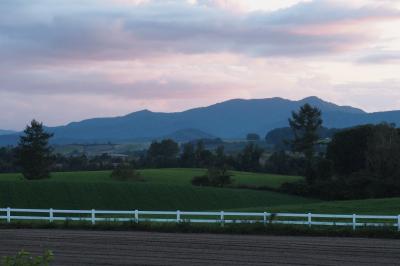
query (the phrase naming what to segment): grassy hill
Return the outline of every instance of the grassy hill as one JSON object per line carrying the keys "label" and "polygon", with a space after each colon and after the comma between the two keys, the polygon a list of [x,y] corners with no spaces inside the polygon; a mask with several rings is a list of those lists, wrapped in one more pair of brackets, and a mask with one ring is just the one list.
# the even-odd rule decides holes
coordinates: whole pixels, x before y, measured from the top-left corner
{"label": "grassy hill", "polygon": [[[157,184],[184,185],[191,185],[191,179],[195,176],[199,176],[205,174],[206,170],[202,169],[178,168],[174,168],[170,169],[149,169],[141,170],[140,173],[146,182],[146,183]],[[278,188],[283,183],[296,181],[302,178],[297,176],[290,176],[256,173],[232,171],[234,181],[234,185],[263,186],[274,188]],[[51,178],[47,180],[43,180],[43,182],[53,182],[57,181],[76,182],[118,182],[111,179],[110,176],[111,171],[86,171],[82,172],[63,172],[53,173]],[[22,174],[0,174],[0,181],[14,181],[23,180]]]}
{"label": "grassy hill", "polygon": [[[0,207],[42,208],[101,209],[110,209],[175,210],[231,210],[306,213],[375,214],[385,214],[396,215],[400,214],[400,198],[375,199],[327,202],[268,191],[260,191],[244,189],[227,188],[193,187],[190,182],[192,177],[204,174],[205,169],[147,169],[140,172],[146,182],[125,182],[115,181],[110,178],[110,171],[76,172],[53,173],[51,179],[36,181],[25,181],[20,174],[0,174]],[[302,177],[240,172],[233,172],[236,185],[278,187],[284,182],[289,182],[298,180]]]}
{"label": "grassy hill", "polygon": [[267,206],[251,208],[233,209],[236,211],[263,211],[267,210],[270,212],[279,212],[302,213],[309,213],[307,212],[316,213],[339,214],[364,214],[387,215],[400,215],[400,198],[383,198],[381,199],[370,199],[356,200],[334,201],[327,202],[307,203],[306,204],[300,203],[292,205],[275,205],[271,207]]}
{"label": "grassy hill", "polygon": [[0,206],[6,206],[26,208],[48,208],[97,209],[116,209],[127,210],[131,209],[164,210],[217,210],[258,206],[262,204],[269,206],[286,204],[305,203],[313,202],[313,200],[267,191],[258,191],[231,189],[205,188],[177,185],[152,184],[140,183],[126,183],[54,182],[21,182],[5,181],[0,183]]}
{"label": "grassy hill", "polygon": [[[140,171],[146,182],[123,182],[111,180],[109,171],[54,173],[50,179],[37,181],[29,181],[23,180],[20,174],[0,174],[0,206],[4,207],[43,208],[102,209],[113,209],[184,210],[217,210],[237,208],[249,208],[257,206],[269,206],[292,204],[305,204],[317,201],[315,200],[268,191],[261,191],[227,188],[214,188],[194,187],[189,183],[193,176],[204,174],[205,170],[199,169],[152,169]],[[249,185],[257,185],[276,187],[282,182],[299,179],[294,177],[238,172],[234,172],[237,183]]]}

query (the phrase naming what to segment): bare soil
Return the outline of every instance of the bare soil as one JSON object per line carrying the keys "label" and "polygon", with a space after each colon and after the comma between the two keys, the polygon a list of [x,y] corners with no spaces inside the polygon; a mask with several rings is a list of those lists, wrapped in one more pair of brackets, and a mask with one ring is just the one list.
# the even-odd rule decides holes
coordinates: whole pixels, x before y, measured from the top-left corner
{"label": "bare soil", "polygon": [[345,238],[315,237],[267,236],[195,234],[186,234],[122,231],[49,230],[35,229],[10,229],[0,231],[0,256],[15,254],[22,249],[37,254],[42,254],[47,248],[55,253],[54,265],[400,265],[400,241],[387,239]]}

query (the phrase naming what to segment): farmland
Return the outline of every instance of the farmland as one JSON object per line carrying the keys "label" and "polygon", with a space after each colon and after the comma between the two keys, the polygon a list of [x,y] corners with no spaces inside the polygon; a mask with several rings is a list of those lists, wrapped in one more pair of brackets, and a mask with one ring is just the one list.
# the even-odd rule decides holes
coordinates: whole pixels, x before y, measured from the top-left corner
{"label": "farmland", "polygon": [[383,198],[381,199],[371,199],[355,200],[333,201],[323,201],[315,203],[308,203],[304,204],[302,203],[291,205],[278,205],[270,207],[267,206],[263,207],[248,208],[240,209],[235,209],[232,211],[263,211],[267,210],[271,212],[279,212],[302,213],[310,213],[343,214],[350,214],[357,213],[355,214],[396,215],[400,214],[400,198]]}
{"label": "farmland", "polygon": [[[150,169],[140,170],[140,173],[146,183],[154,184],[173,185],[190,185],[191,179],[195,176],[203,175],[206,171],[204,169],[182,168],[173,168],[169,169]],[[295,176],[273,175],[274,174],[253,173],[232,171],[234,182],[234,186],[238,185],[259,186],[274,188],[278,188],[283,183],[296,181],[301,179],[301,177]],[[110,171],[88,171],[84,172],[63,172],[53,173],[51,178],[43,181],[44,182],[88,182],[92,183],[105,182],[118,182],[110,179]],[[24,179],[21,174],[0,174],[0,181],[20,181]]]}
{"label": "farmland", "polygon": [[374,199],[343,201],[323,201],[274,192],[235,188],[235,186],[242,185],[253,187],[262,187],[277,188],[284,182],[294,182],[302,177],[290,176],[284,176],[258,173],[232,172],[235,181],[232,188],[195,187],[190,184],[191,178],[205,173],[204,169],[177,169],[147,169],[139,171],[145,182],[126,182],[116,181],[110,178],[110,171],[64,172],[53,173],[50,179],[35,181],[25,181],[20,174],[0,174],[0,206],[4,207],[9,206],[16,208],[38,208],[103,209],[127,210],[131,209],[152,210],[221,210],[244,211],[257,211],[307,213],[378,214],[400,214],[400,198]]}
{"label": "farmland", "polygon": [[[25,181],[20,174],[0,174],[0,205],[25,208],[43,208],[102,209],[121,209],[174,210],[178,209],[185,210],[215,210],[239,208],[250,208],[258,206],[269,206],[291,204],[301,204],[317,202],[316,200],[269,191],[259,191],[244,189],[226,188],[194,187],[189,183],[193,176],[204,174],[204,169],[151,169],[140,171],[145,182],[123,182],[111,180],[109,171],[91,172],[76,172],[54,173],[50,179],[37,181]],[[280,183],[292,180],[298,180],[299,177],[280,176],[274,175],[233,172],[235,181],[248,185],[277,187]]]}
{"label": "farmland", "polygon": [[371,239],[327,237],[274,236],[191,234],[144,232],[125,231],[121,232],[115,231],[71,230],[67,231],[59,230],[18,229],[20,230],[2,230],[0,256],[14,254],[22,248],[36,254],[42,254],[45,247],[53,251],[55,255],[54,260],[54,265],[200,265],[361,265],[396,265],[400,259],[400,241],[391,239]]}

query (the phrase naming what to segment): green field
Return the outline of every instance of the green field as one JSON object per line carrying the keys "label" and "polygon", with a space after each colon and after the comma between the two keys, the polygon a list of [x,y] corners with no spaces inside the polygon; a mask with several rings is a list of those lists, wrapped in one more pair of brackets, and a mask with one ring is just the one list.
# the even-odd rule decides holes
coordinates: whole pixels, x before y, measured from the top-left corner
{"label": "green field", "polygon": [[[173,169],[149,169],[141,170],[140,173],[146,183],[157,184],[184,185],[191,185],[191,179],[195,176],[199,176],[205,174],[206,170],[202,169],[185,169],[181,168],[177,169],[171,168]],[[296,181],[301,179],[301,177],[295,176],[288,176],[268,174],[242,172],[232,171],[234,181],[233,186],[239,185],[258,186],[277,188],[283,183]],[[118,182],[111,179],[110,176],[111,171],[88,171],[86,172],[65,172],[53,173],[52,178],[43,181],[47,182],[61,181],[70,182]],[[22,174],[0,174],[0,181],[14,181],[23,180]]]}
{"label": "green field", "polygon": [[267,210],[270,212],[279,212],[302,213],[310,213],[343,214],[354,214],[396,215],[400,215],[400,198],[385,198],[381,199],[370,199],[356,200],[336,201],[301,204],[286,205],[267,207],[269,206],[250,208],[234,209],[234,211],[263,211]]}
{"label": "green field", "polygon": [[140,171],[145,182],[127,182],[115,181],[110,178],[110,171],[76,172],[53,173],[50,179],[35,181],[25,181],[20,174],[0,174],[0,207],[39,208],[104,209],[126,210],[130,209],[153,210],[226,210],[306,213],[375,214],[400,214],[400,198],[376,199],[327,202],[269,191],[265,191],[233,188],[234,186],[243,185],[254,187],[262,187],[277,188],[284,182],[291,182],[301,179],[301,177],[239,172],[232,172],[235,181],[232,188],[194,187],[190,182],[193,176],[205,174],[205,169],[149,169]]}
{"label": "green field", "polygon": [[[20,174],[0,174],[0,206],[4,207],[8,206],[26,208],[43,208],[102,209],[122,209],[175,210],[219,210],[237,208],[249,208],[257,206],[268,206],[316,202],[316,200],[268,191],[259,191],[244,189],[199,187],[195,187],[190,184],[191,177],[204,174],[206,170],[198,169],[152,169],[140,171],[145,182],[123,182],[111,180],[110,171],[53,173],[51,179],[36,181],[25,181]],[[283,182],[300,179],[296,177],[280,176],[275,175],[234,172],[234,178],[237,183],[253,186],[264,186],[277,187]]]}

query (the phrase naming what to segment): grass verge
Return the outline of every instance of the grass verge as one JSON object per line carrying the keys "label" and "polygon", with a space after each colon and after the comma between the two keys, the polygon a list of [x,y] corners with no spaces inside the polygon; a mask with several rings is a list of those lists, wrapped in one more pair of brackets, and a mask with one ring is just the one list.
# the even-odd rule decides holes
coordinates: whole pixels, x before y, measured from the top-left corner
{"label": "grass verge", "polygon": [[39,222],[17,222],[9,224],[4,222],[0,223],[0,229],[54,229],[77,230],[91,230],[114,231],[139,231],[154,232],[177,233],[201,233],[224,234],[266,235],[283,236],[308,236],[341,237],[385,238],[392,239],[400,239],[400,233],[395,227],[358,227],[355,231],[348,227],[337,227],[333,226],[329,227],[318,226],[314,226],[310,228],[306,226],[271,224],[265,225],[261,223],[253,224],[226,224],[222,226],[219,224],[210,224],[172,223],[141,223],[127,222],[121,223],[111,222],[100,222],[93,226],[88,222],[74,222],[68,221],[66,222],[53,223]]}

